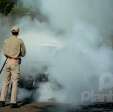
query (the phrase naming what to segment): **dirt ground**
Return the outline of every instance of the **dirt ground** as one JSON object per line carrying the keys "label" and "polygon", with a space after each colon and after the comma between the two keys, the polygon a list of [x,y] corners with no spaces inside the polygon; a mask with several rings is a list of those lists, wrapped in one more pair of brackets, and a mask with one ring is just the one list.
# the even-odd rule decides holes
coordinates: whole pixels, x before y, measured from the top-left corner
{"label": "dirt ground", "polygon": [[17,108],[11,108],[10,105],[6,105],[5,107],[0,107],[0,112],[48,112],[48,108],[52,108],[56,106],[55,105],[51,103],[31,103],[29,104],[19,104]]}
{"label": "dirt ground", "polygon": [[4,107],[0,107],[0,112],[113,112],[113,102],[103,103],[96,103],[88,105],[87,104],[85,105],[74,106],[66,104],[64,104],[45,102],[35,103],[35,102],[33,103],[24,103],[26,104],[22,103],[18,104],[18,108],[11,108],[8,104]]}

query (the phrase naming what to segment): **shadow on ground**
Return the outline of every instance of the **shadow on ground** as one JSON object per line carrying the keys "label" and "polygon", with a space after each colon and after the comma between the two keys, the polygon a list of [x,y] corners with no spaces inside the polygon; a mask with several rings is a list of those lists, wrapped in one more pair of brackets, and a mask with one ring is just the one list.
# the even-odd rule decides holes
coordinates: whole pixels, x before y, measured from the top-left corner
{"label": "shadow on ground", "polygon": [[113,112],[113,104],[112,102],[102,103],[94,103],[87,105],[72,106],[67,104],[61,104],[49,102],[38,102],[40,103],[32,102],[33,103],[29,102],[20,102],[19,101],[18,106],[17,108],[11,108],[8,104],[4,107],[2,107],[0,108],[0,112]]}

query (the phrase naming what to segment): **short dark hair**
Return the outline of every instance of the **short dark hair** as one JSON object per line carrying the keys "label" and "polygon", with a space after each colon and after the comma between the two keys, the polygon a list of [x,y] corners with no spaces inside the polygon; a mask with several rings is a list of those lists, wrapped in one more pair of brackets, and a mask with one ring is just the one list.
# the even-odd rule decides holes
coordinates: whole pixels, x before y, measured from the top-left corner
{"label": "short dark hair", "polygon": [[20,32],[16,32],[12,31],[12,35],[16,35],[16,37],[19,33]]}

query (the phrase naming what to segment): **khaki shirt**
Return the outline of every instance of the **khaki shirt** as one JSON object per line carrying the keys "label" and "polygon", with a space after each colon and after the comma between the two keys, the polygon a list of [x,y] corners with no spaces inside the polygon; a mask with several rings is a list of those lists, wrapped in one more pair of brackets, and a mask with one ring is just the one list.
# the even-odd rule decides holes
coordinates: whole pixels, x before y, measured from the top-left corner
{"label": "khaki shirt", "polygon": [[19,58],[24,57],[26,53],[26,49],[23,41],[19,38],[15,36],[13,36],[5,40],[3,47],[3,51],[5,56],[8,56],[14,58]]}

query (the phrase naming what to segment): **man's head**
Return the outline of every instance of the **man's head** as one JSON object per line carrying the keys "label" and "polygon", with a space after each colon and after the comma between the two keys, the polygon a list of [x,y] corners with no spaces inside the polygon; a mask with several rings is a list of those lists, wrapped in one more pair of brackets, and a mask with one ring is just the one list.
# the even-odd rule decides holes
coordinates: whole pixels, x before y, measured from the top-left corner
{"label": "man's head", "polygon": [[19,34],[19,30],[20,30],[18,26],[14,26],[11,30],[12,35],[18,36],[17,35]]}

